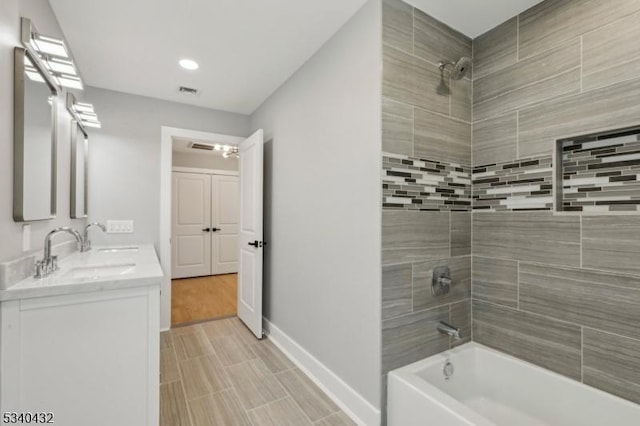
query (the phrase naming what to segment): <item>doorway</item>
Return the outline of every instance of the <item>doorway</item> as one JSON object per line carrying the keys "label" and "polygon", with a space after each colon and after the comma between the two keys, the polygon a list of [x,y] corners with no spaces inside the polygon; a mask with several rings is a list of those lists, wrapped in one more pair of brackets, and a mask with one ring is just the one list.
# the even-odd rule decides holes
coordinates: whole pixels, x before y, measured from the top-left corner
{"label": "doorway", "polygon": [[239,201],[238,155],[236,146],[190,139],[173,138],[172,195],[172,263],[171,267],[172,289],[171,326],[182,325],[237,315],[237,296]]}
{"label": "doorway", "polygon": [[[247,138],[237,137],[163,126],[161,132],[160,221],[160,241],[158,245],[160,261],[165,275],[163,281],[161,296],[161,328],[166,331],[172,327],[172,294],[179,294],[178,284],[174,287],[171,279],[174,260],[174,250],[172,242],[173,202],[174,144],[187,142],[200,145],[228,145],[227,149],[221,149],[226,158],[233,153],[238,155],[237,175],[239,179],[238,244],[236,252],[238,256],[237,279],[235,283],[223,274],[214,276],[204,275],[209,280],[216,278],[228,287],[223,293],[230,295],[228,288],[235,286],[237,290],[236,296],[237,316],[259,340],[263,336],[262,319],[262,261],[265,244],[263,240],[263,155],[264,133],[260,129]],[[185,165],[177,165],[177,171],[199,174],[207,174],[211,170],[210,166],[190,165],[189,170],[179,169]],[[204,300],[186,285],[184,293],[191,294],[191,299],[202,305]],[[199,239],[204,248],[207,239],[204,226],[200,228],[200,235]],[[201,259],[202,273],[208,273],[205,261]],[[216,170],[221,175],[234,175],[228,170]],[[227,263],[221,255],[219,264]],[[203,183],[201,192],[207,192]],[[205,221],[201,219],[198,225],[203,225]],[[203,248],[201,258],[205,259]],[[200,279],[200,283],[208,281]],[[207,216],[205,211],[201,216]],[[193,280],[192,285],[198,284]]]}

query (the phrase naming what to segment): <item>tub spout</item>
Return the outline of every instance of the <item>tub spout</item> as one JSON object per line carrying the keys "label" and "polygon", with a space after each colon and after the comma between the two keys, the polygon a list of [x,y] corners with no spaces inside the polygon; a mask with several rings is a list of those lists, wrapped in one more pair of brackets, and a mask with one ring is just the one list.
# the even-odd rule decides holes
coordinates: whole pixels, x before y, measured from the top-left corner
{"label": "tub spout", "polygon": [[452,337],[457,340],[461,340],[460,330],[461,332],[460,328],[454,326],[443,321],[440,321],[440,322],[437,327],[438,332],[448,335]]}

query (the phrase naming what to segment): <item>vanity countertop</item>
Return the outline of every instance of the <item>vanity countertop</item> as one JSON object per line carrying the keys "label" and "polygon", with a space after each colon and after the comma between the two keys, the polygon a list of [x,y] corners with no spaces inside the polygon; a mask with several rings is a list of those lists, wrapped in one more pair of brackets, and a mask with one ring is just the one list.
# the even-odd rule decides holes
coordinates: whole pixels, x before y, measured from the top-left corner
{"label": "vanity countertop", "polygon": [[89,252],[83,253],[77,252],[60,261],[59,270],[44,278],[39,279],[32,277],[26,279],[4,290],[0,290],[0,301],[16,300],[41,297],[67,295],[88,292],[103,291],[154,285],[160,285],[163,274],[153,244],[133,246],[104,246],[92,248]]}

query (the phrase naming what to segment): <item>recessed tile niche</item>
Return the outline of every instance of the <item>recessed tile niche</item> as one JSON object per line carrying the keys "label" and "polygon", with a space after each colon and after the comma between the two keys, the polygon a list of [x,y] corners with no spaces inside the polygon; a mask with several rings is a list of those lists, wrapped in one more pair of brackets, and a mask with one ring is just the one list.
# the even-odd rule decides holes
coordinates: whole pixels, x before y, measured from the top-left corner
{"label": "recessed tile niche", "polygon": [[612,212],[638,212],[640,205],[640,126],[610,132],[565,139],[557,141],[557,162],[559,166],[556,172],[557,185],[556,202],[557,210],[565,212],[605,213]]}

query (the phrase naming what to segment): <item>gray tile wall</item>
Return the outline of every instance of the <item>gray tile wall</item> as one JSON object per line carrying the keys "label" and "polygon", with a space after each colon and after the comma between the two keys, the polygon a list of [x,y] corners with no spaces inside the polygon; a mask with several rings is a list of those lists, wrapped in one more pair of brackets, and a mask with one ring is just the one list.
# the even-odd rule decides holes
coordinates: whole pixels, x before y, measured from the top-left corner
{"label": "gray tile wall", "polygon": [[[552,212],[478,211],[473,212],[472,328],[474,340],[640,404],[640,227],[640,215],[610,216],[557,215]],[[602,0],[577,1],[547,0],[474,40],[474,57],[472,147],[473,166],[515,163],[519,160],[552,156],[556,140],[640,125],[640,2],[633,0],[608,1]],[[474,195],[482,192],[473,182]]]}
{"label": "gray tile wall", "polygon": [[[438,321],[449,321],[461,327],[465,342],[471,338],[471,212],[450,210],[470,210],[471,127],[471,74],[462,80],[450,82],[447,75],[442,76],[437,64],[443,60],[457,61],[461,56],[472,56],[471,40],[400,0],[383,0],[383,137],[385,193],[382,221],[382,371],[385,390],[387,372],[458,345],[436,331]],[[441,298],[432,297],[430,286],[433,267],[446,265],[451,268],[453,284],[450,294]],[[418,182],[393,182],[398,178],[387,174],[393,168],[402,173],[403,163],[406,170],[411,162],[431,167],[438,167],[442,172],[412,170]],[[414,203],[403,205],[402,198],[413,196]],[[382,407],[386,407],[386,392],[383,388]],[[400,183],[407,188],[395,187]]]}

